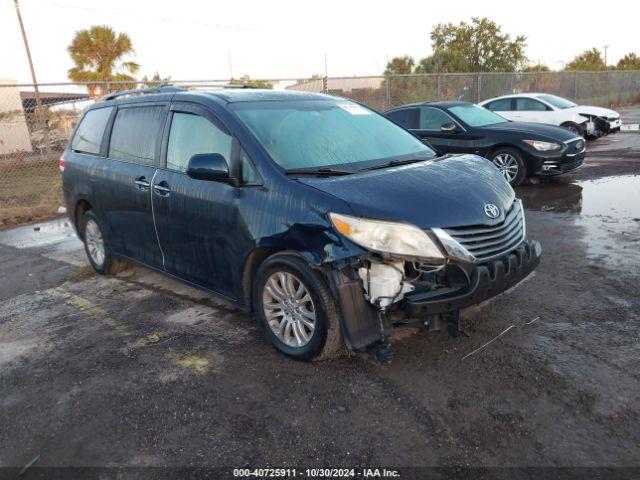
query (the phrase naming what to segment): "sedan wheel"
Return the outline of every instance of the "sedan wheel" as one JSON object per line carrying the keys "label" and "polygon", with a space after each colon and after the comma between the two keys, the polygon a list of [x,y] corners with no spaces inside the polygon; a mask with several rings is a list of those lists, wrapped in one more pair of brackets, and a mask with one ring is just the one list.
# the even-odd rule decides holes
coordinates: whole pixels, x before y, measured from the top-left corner
{"label": "sedan wheel", "polygon": [[287,346],[296,348],[303,347],[309,343],[316,327],[316,316],[314,304],[308,289],[300,279],[291,273],[283,271],[279,271],[272,274],[265,283],[263,291],[263,307],[265,317],[274,335]]}
{"label": "sedan wheel", "polygon": [[516,178],[518,176],[519,168],[517,159],[510,153],[502,152],[504,153],[500,153],[493,158],[493,162],[498,168],[506,180],[511,184]]}

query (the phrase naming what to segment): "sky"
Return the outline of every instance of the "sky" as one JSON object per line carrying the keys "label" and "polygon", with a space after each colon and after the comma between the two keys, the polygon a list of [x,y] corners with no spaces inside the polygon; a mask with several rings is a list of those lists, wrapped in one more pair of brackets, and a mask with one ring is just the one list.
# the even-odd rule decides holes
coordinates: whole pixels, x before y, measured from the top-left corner
{"label": "sky", "polygon": [[[326,54],[328,76],[378,75],[384,70],[387,60],[395,56],[407,54],[419,59],[431,53],[429,33],[436,23],[468,20],[473,16],[486,16],[500,24],[505,33],[527,36],[527,55],[533,63],[541,62],[557,70],[582,50],[608,45],[608,63],[614,63],[629,50],[640,54],[640,38],[637,33],[637,20],[640,9],[635,2],[620,2],[610,9],[599,1],[566,2],[545,0],[534,2],[509,2],[494,0],[460,0],[445,2],[396,0],[383,2],[346,0],[298,1],[280,0],[205,1],[191,0],[170,1],[110,0],[19,0],[38,81],[42,82],[68,82],[67,71],[72,65],[66,49],[77,30],[100,24],[106,24],[131,36],[136,53],[132,59],[141,65],[140,76],[158,72],[175,80],[223,79],[248,75],[252,78],[305,78],[324,73]],[[0,79],[14,79],[21,83],[30,83],[31,79],[13,0],[0,0]]]}

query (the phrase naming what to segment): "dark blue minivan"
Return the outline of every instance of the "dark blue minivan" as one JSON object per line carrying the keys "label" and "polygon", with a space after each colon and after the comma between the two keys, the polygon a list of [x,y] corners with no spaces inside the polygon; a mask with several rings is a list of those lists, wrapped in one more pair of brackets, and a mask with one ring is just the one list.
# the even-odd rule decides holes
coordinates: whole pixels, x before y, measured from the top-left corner
{"label": "dark blue minivan", "polygon": [[474,155],[437,157],[433,150],[410,133],[369,108],[342,98],[301,92],[222,88],[205,92],[168,86],[110,94],[86,109],[60,162],[68,211],[94,270],[107,274],[119,260],[134,261],[209,291],[254,314],[277,349],[293,357],[305,359],[327,357],[344,345],[360,352],[376,347],[382,358],[389,350],[388,337],[395,327],[415,325],[459,333],[459,310],[499,294],[525,278],[539,263],[541,248],[537,242],[526,239],[523,206],[495,166]]}

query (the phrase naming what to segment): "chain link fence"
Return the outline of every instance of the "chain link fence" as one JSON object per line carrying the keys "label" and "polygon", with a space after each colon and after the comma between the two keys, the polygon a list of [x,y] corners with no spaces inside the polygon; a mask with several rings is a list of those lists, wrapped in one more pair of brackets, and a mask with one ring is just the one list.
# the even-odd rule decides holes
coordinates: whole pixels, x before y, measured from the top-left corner
{"label": "chain link fence", "polygon": [[513,73],[449,74],[422,74],[367,77],[322,78],[305,81],[286,88],[315,92],[324,92],[353,99],[378,110],[383,110],[409,103],[442,100],[462,100],[476,103],[489,98],[512,93],[539,92],[551,93],[571,99],[580,104],[610,107],[635,103],[640,103],[640,71],[610,71],[606,72],[559,72]]}
{"label": "chain link fence", "polygon": [[[61,178],[58,169],[58,160],[83,109],[107,93],[121,89],[151,86],[154,83],[63,83],[35,85],[0,82],[0,227],[55,215],[62,203]],[[578,103],[602,106],[616,106],[640,103],[640,71],[611,71],[607,72],[561,72],[403,75],[359,77],[266,80],[274,89],[328,93],[358,101],[380,111],[408,103],[441,100],[461,100],[474,102],[509,93],[536,92],[552,93],[572,99]],[[207,89],[225,84],[228,80],[190,80],[171,83],[195,89]]]}

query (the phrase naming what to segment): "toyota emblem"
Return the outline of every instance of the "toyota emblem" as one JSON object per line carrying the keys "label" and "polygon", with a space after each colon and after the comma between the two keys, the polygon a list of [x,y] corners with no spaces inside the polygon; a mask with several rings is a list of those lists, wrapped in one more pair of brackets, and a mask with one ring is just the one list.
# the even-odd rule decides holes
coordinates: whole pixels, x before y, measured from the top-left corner
{"label": "toyota emblem", "polygon": [[496,205],[492,204],[486,204],[484,207],[485,214],[490,218],[493,219],[497,218],[500,214],[500,210]]}

